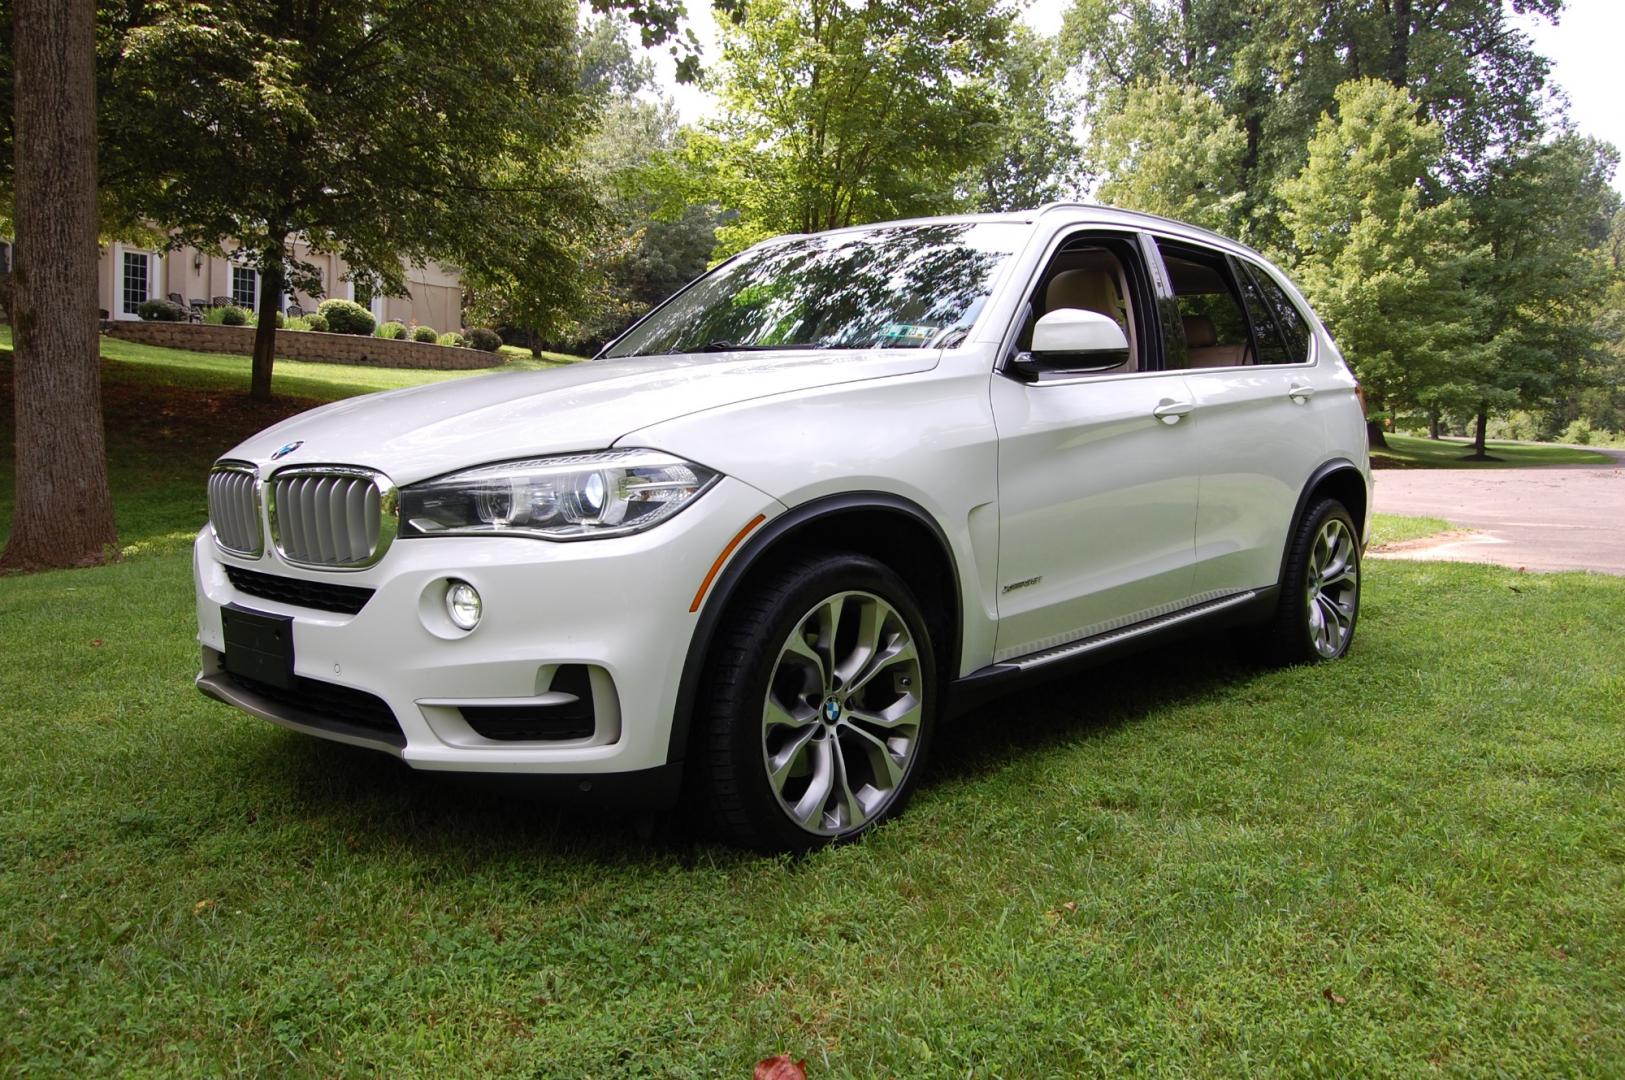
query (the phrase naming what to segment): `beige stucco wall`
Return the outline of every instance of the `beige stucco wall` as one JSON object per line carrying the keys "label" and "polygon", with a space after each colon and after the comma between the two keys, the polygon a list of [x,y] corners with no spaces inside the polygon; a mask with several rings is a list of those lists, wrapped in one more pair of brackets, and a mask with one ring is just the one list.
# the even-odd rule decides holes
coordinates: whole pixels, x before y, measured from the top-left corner
{"label": "beige stucco wall", "polygon": [[[231,258],[205,254],[188,247],[160,255],[147,248],[116,243],[103,246],[98,269],[98,306],[113,319],[135,318],[121,311],[120,281],[124,250],[145,251],[152,255],[148,296],[160,298],[176,292],[184,304],[196,299],[210,304],[214,297],[231,295]],[[443,332],[462,328],[462,286],[456,270],[432,261],[423,267],[407,265],[408,296],[383,298],[377,304],[383,320],[395,320],[410,325],[427,324]],[[348,267],[338,255],[312,252],[302,241],[294,241],[295,256],[316,266],[320,271],[325,297],[354,298],[353,284],[347,280]],[[321,298],[302,291],[294,291],[290,299],[307,312],[314,311]]]}

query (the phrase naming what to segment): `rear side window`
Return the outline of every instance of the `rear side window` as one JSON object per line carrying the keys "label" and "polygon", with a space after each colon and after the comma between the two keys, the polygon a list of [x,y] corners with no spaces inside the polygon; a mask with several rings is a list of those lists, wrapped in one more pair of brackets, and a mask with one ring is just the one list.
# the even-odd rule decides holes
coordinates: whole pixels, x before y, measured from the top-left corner
{"label": "rear side window", "polygon": [[1306,363],[1309,357],[1310,329],[1306,318],[1287,294],[1266,270],[1249,261],[1244,264],[1256,287],[1256,294],[1270,314],[1280,340],[1276,358],[1271,358],[1272,348],[1265,340],[1262,327],[1260,331],[1261,363]]}
{"label": "rear side window", "polygon": [[[1230,264],[1223,253],[1157,240],[1178,309],[1189,368],[1231,367],[1255,363],[1254,351],[1248,316]],[[1168,359],[1171,366],[1177,363],[1178,349],[1168,349]]]}

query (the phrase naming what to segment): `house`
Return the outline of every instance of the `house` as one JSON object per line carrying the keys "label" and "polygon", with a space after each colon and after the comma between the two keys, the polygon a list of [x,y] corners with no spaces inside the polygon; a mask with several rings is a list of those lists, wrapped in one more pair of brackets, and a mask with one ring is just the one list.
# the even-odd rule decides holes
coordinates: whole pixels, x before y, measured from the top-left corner
{"label": "house", "polygon": [[[115,241],[102,247],[98,281],[98,306],[114,320],[137,320],[140,303],[178,293],[183,303],[211,303],[215,297],[229,297],[232,303],[257,312],[260,298],[261,274],[231,256],[213,255],[188,247],[168,252]],[[283,296],[282,309],[295,302],[308,313],[314,311],[321,299],[334,297],[357,300],[370,308],[377,320],[431,326],[442,331],[462,329],[462,282],[456,269],[431,261],[424,266],[406,265],[407,297],[387,297],[360,292],[348,276],[348,267],[338,255],[314,253],[301,241],[294,241],[294,256],[319,267],[325,295],[317,298],[298,291]]]}

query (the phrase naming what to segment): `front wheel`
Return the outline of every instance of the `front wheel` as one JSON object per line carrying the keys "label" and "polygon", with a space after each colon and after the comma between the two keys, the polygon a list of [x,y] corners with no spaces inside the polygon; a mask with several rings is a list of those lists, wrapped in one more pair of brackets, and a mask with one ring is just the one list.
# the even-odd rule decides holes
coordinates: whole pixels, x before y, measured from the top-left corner
{"label": "front wheel", "polygon": [[732,610],[710,658],[699,720],[705,725],[697,778],[712,821],[725,838],[763,850],[801,851],[857,837],[901,811],[911,793],[929,737],[938,686],[934,656],[924,616],[907,585],[885,565],[859,554],[830,553],[805,556],[781,569]]}
{"label": "front wheel", "polygon": [[1288,553],[1277,614],[1272,630],[1272,651],[1277,662],[1294,665],[1341,658],[1351,646],[1358,615],[1360,595],[1360,552],[1357,529],[1351,515],[1340,501],[1326,497],[1313,504],[1300,522]]}

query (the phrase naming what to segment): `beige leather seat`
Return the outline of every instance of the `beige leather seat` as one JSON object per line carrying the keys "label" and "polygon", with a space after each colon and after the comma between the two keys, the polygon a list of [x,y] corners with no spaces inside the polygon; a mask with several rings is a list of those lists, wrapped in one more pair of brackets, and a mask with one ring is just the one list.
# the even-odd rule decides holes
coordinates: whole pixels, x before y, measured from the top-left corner
{"label": "beige leather seat", "polygon": [[1137,370],[1137,352],[1133,322],[1127,311],[1116,274],[1104,269],[1087,268],[1063,271],[1052,278],[1046,290],[1044,312],[1048,313],[1061,308],[1072,308],[1092,311],[1109,316],[1123,328],[1129,344],[1129,360],[1118,370],[1129,371]]}
{"label": "beige leather seat", "polygon": [[1208,368],[1241,366],[1250,362],[1250,345],[1218,345],[1216,331],[1212,321],[1208,316],[1183,316],[1182,321],[1188,352],[1190,368]]}

